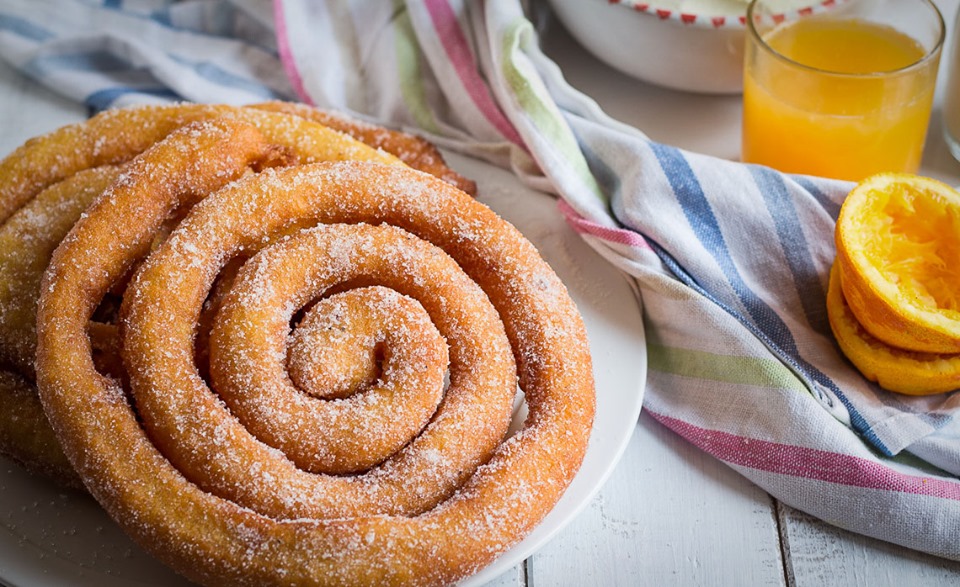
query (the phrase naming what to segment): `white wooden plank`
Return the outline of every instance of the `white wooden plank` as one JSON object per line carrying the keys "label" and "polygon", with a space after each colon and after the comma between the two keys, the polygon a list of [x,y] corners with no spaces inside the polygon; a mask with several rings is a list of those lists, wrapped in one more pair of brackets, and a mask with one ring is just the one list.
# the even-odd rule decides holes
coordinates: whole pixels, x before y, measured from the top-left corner
{"label": "white wooden plank", "polygon": [[525,574],[525,564],[521,563],[498,577],[486,583],[484,587],[525,587],[527,584]]}
{"label": "white wooden plank", "polygon": [[960,585],[960,563],[946,560],[840,529],[784,504],[780,504],[780,517],[785,545],[789,553],[787,571],[794,587],[847,587],[906,586],[943,587]]}
{"label": "white wooden plank", "polygon": [[785,582],[777,528],[771,499],[766,493],[718,461],[709,457],[644,414],[620,464],[600,493],[577,519],[527,562],[529,585],[634,585],[642,578],[644,584],[663,586],[712,585],[784,586]]}

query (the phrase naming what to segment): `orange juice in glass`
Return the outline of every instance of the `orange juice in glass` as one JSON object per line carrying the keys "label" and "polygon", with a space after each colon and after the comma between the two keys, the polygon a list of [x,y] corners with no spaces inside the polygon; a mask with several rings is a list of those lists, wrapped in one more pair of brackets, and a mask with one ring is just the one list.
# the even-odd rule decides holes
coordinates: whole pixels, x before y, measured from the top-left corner
{"label": "orange juice in glass", "polygon": [[843,0],[791,13],[781,13],[782,0],[754,0],[748,9],[744,75],[742,160],[768,165],[783,171],[858,181],[878,171],[918,171],[933,101],[938,63],[944,35],[943,19],[930,0]]}

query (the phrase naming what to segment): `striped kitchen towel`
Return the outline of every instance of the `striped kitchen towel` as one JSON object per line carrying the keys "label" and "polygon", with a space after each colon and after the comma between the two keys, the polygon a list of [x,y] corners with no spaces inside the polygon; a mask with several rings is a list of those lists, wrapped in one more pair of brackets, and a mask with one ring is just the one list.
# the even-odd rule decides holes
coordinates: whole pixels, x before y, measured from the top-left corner
{"label": "striped kitchen towel", "polygon": [[604,258],[635,278],[642,292],[650,370],[643,407],[662,423],[749,478],[782,501],[843,528],[960,561],[960,393],[912,398],[888,393],[865,381],[837,351],[827,322],[824,303],[827,275],[834,256],[832,233],[836,216],[850,183],[780,174],[767,168],[724,161],[652,142],[641,132],[609,118],[589,98],[566,84],[557,66],[539,51],[536,31],[516,0],[335,1],[303,0],[198,0],[182,4],[150,0],[5,0],[0,6],[0,57],[51,88],[96,110],[124,104],[176,100],[243,103],[271,98],[297,99],[421,133],[442,145],[511,169],[524,183],[559,195],[560,209],[572,225]]}

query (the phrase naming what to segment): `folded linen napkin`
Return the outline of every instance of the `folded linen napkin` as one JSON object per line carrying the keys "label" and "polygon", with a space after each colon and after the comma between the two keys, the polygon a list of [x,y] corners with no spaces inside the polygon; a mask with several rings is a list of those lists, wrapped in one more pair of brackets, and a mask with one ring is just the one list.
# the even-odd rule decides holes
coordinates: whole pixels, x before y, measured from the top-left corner
{"label": "folded linen napkin", "polygon": [[639,131],[607,117],[591,99],[566,84],[558,67],[538,49],[536,32],[516,0],[335,1],[285,0],[197,0],[177,4],[158,0],[6,0],[0,7],[0,56],[41,83],[96,110],[111,106],[171,100],[242,103],[274,98],[298,99],[423,134],[440,144],[512,169],[525,184],[559,195],[560,208],[574,228],[605,258],[636,279],[643,297],[650,370],[643,407],[660,422],[728,464],[784,502],[840,527],[960,561],[960,393],[918,398],[890,394],[865,381],[840,354],[829,331],[824,302],[828,270],[834,257],[833,226],[848,183],[778,173],[767,168],[724,161],[652,142]]}

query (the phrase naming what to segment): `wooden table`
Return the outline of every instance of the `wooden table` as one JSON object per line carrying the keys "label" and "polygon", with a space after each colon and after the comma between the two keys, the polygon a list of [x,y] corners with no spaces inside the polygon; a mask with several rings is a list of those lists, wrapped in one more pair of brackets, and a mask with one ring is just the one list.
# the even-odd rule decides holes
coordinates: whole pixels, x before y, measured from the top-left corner
{"label": "wooden table", "polygon": [[[960,586],[960,565],[834,528],[781,503],[712,457],[705,454],[642,414],[626,451],[609,481],[577,518],[536,554],[489,584],[499,586],[678,585],[769,586]],[[685,94],[654,87],[624,76],[591,57],[571,39],[556,21],[547,18],[543,47],[561,66],[572,84],[594,97],[609,114],[641,129],[655,140],[733,160],[739,157],[740,98]],[[74,121],[82,111],[78,105],[52,94],[0,62],[0,147],[5,154],[28,136]],[[935,111],[924,163],[924,173],[960,184],[960,164],[951,158],[938,132],[940,115]],[[951,22],[959,0],[942,0],[938,2]]]}

